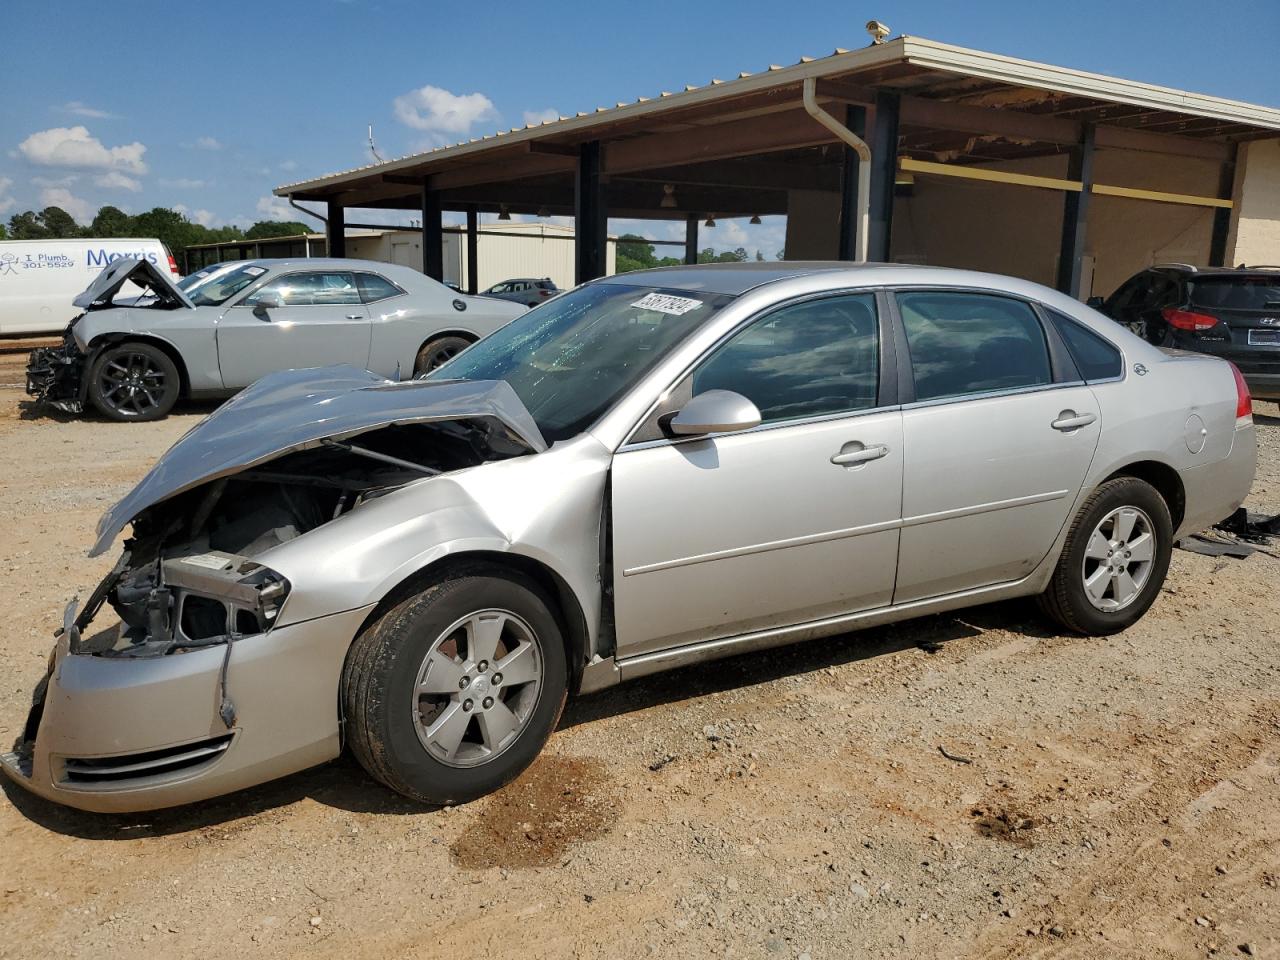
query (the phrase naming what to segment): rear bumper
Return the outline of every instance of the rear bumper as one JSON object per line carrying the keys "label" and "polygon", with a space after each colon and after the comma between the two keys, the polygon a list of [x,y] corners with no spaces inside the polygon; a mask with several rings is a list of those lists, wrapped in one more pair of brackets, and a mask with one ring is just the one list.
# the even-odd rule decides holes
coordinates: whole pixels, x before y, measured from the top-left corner
{"label": "rear bumper", "polygon": [[0,756],[0,769],[26,790],[66,805],[95,812],[130,812],[168,807],[213,797],[280,777],[336,757],[341,749],[338,707],[340,677],[346,651],[370,608],[361,608],[238,639],[229,652],[226,689],[237,714],[230,729],[219,718],[224,645],[150,658],[129,658],[70,653],[66,633],[60,638],[51,659],[47,688],[38,689],[26,731],[14,752]]}
{"label": "rear bumper", "polygon": [[1263,400],[1280,401],[1280,372],[1274,373],[1249,373],[1241,371],[1243,376],[1253,398]]}

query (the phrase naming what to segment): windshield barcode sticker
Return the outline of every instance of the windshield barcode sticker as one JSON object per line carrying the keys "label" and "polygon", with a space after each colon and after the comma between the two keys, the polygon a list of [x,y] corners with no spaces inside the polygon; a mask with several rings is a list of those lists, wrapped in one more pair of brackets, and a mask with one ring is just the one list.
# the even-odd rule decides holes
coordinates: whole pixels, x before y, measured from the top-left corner
{"label": "windshield barcode sticker", "polygon": [[704,301],[659,293],[650,293],[630,305],[635,308],[654,311],[675,316],[680,316],[698,308],[703,305]]}

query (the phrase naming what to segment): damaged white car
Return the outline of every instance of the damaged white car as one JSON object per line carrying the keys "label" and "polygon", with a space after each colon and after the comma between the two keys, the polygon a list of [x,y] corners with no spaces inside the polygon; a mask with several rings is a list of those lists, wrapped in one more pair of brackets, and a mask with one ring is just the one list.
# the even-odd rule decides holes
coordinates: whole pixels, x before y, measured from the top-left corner
{"label": "damaged white car", "polygon": [[[95,554],[133,524],[118,564],[82,606],[71,604],[19,741],[0,766],[23,787],[64,804],[99,811],[139,810],[202,800],[334,759],[347,744],[372,776],[406,796],[433,803],[465,802],[505,784],[531,762],[555,728],[566,697],[671,667],[1000,599],[1034,594],[1062,626],[1106,635],[1137,621],[1160,593],[1174,538],[1227,517],[1243,500],[1254,476],[1255,440],[1247,389],[1228,363],[1206,356],[1166,354],[1071,299],[1035,284],[982,274],[914,267],[786,263],[658,270],[595,281],[535,309],[420,381],[396,383],[351,367],[272,374],[240,394],[178,441],[100,524]],[[121,623],[91,629],[109,606]]]}
{"label": "damaged white car", "polygon": [[[69,324],[61,345],[32,351],[27,370],[27,393],[64,412],[80,413],[87,405],[111,420],[142,422],[164,418],[180,398],[223,399],[274,371],[348,363],[399,380],[429,371],[525,311],[522,306],[458,293],[407,266],[348,259],[253,260],[207,268],[176,283],[147,260],[124,257],[111,263],[73,303],[84,311]],[[119,297],[125,286],[144,289],[144,296]]]}

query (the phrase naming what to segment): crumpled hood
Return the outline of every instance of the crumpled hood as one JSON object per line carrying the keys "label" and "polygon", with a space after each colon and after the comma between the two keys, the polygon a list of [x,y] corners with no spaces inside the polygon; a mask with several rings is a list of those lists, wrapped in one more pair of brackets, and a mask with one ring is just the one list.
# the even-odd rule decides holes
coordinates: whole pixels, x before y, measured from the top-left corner
{"label": "crumpled hood", "polygon": [[[96,276],[87,289],[73,300],[73,305],[85,310],[91,310],[111,305],[114,297],[126,281],[132,280],[137,286],[150,289],[157,295],[170,298],[177,303],[190,308],[195,304],[175,285],[170,277],[147,260],[133,257],[122,257],[111,262]],[[128,298],[131,304],[139,298]]]}
{"label": "crumpled hood", "polygon": [[491,420],[532,454],[548,447],[533,419],[511,387],[503,381],[389,381],[351,365],[282,371],[264,377],[232,398],[177,441],[133,489],[102,516],[90,557],[104,552],[123,528],[147,508],[201,484],[248,469],[291,452],[318,446],[325,440],[342,440],[386,426],[449,420]]}

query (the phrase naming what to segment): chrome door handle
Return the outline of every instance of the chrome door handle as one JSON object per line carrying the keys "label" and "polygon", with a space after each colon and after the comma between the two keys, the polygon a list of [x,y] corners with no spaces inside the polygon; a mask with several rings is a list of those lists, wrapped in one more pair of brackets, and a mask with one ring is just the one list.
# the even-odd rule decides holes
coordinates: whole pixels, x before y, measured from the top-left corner
{"label": "chrome door handle", "polygon": [[[861,447],[846,452],[842,447],[842,452],[831,457],[830,462],[836,465],[847,466],[863,463],[884,457],[890,452],[887,445],[874,445],[869,447]],[[853,444],[845,444],[846,448]]]}
{"label": "chrome door handle", "polygon": [[356,320],[363,319],[363,314],[348,314],[345,318],[349,320]]}
{"label": "chrome door handle", "polygon": [[1063,411],[1059,418],[1050,423],[1053,428],[1060,431],[1071,431],[1092,424],[1097,418],[1093,413],[1086,413],[1077,415],[1072,411]]}

